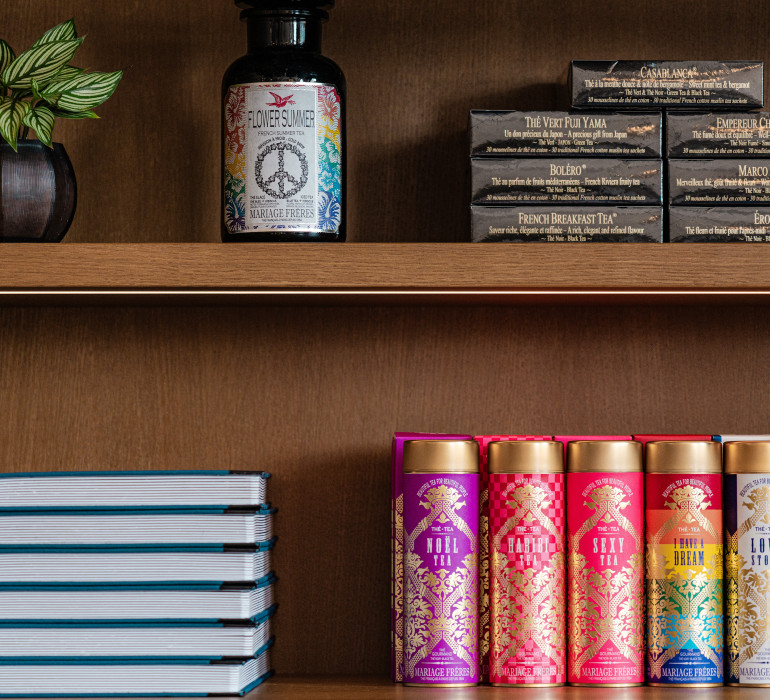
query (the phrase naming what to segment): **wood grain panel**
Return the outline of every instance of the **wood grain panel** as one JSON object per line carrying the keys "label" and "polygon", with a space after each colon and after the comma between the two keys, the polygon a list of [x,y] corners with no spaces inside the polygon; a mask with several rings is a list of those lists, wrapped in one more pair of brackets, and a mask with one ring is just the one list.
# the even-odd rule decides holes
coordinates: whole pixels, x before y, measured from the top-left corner
{"label": "wood grain panel", "polygon": [[[400,684],[395,684],[380,676],[288,676],[279,674],[247,695],[245,700],[359,700],[443,700],[449,697],[453,700],[508,700],[515,691],[511,688],[483,686],[450,690],[438,687],[407,687]],[[596,689],[581,687],[556,687],[552,688],[539,688],[535,691],[539,700],[595,700]],[[668,688],[636,687],[614,691],[614,697],[620,697],[624,700],[669,700],[674,691]],[[709,688],[708,697],[714,700],[736,700],[746,698],[746,688],[726,687]],[[209,696],[209,700],[229,700],[232,696]],[[146,698],[146,700],[165,700],[165,698]],[[22,698],[6,698],[6,700],[25,700]]]}
{"label": "wood grain panel", "polygon": [[770,381],[770,316],[765,309],[604,307],[556,308],[245,308],[235,309],[0,309],[0,391],[3,397],[0,427],[0,467],[6,471],[79,468],[264,468],[273,472],[272,497],[278,507],[276,565],[280,578],[275,657],[277,669],[285,673],[386,673],[388,665],[389,447],[393,430],[545,434],[700,433],[768,433],[770,415],[765,389]]}
{"label": "wood grain panel", "polygon": [[98,291],[155,292],[196,291],[244,292],[278,290],[308,292],[350,291],[354,296],[365,291],[400,292],[408,296],[420,292],[532,291],[535,296],[552,292],[596,292],[599,296],[625,290],[643,293],[660,291],[663,298],[676,292],[691,298],[708,291],[745,293],[750,300],[770,296],[770,246],[722,244],[667,246],[604,244],[577,246],[570,244],[494,245],[458,244],[360,244],[352,246],[314,246],[286,243],[227,246],[216,244],[116,244],[40,245],[6,244],[0,248],[0,292],[79,292]]}
{"label": "wood grain panel", "polygon": [[[550,109],[566,107],[565,81],[569,59],[656,58],[721,59],[766,57],[770,40],[770,14],[764,5],[742,0],[631,3],[625,0],[524,1],[470,3],[465,0],[396,0],[386,3],[339,0],[327,29],[326,52],[344,68],[349,82],[349,239],[355,241],[463,241],[469,238],[466,128],[470,108]],[[82,0],[29,0],[0,4],[0,33],[17,49],[28,45],[47,27],[74,15],[87,38],[78,61],[93,69],[126,68],[126,76],[116,95],[100,109],[102,122],[62,124],[55,134],[68,148],[79,180],[79,209],[67,242],[217,241],[219,234],[219,85],[226,66],[245,51],[245,33],[234,6],[224,0],[202,0],[181,4],[134,2],[103,4]]]}
{"label": "wood grain panel", "polygon": [[[511,688],[489,686],[459,689],[454,691],[443,688],[409,687],[394,684],[381,678],[341,677],[286,677],[278,676],[251,695],[247,696],[247,700],[267,698],[273,700],[357,700],[364,698],[368,700],[444,700],[448,697],[465,700],[509,700],[516,691]],[[539,700],[594,700],[597,695],[596,689],[581,687],[563,687],[559,688],[539,688],[535,691],[523,691],[536,693]],[[625,700],[668,700],[674,691],[666,688],[639,687],[613,691],[613,697],[621,697]],[[735,700],[746,697],[745,689],[724,687],[709,689],[709,696],[716,700]]]}

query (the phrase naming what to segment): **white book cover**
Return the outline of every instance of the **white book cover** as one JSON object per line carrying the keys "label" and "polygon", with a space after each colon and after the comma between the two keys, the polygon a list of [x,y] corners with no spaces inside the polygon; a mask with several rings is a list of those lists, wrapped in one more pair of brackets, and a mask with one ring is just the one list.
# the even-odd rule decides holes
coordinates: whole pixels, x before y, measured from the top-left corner
{"label": "white book cover", "polygon": [[116,510],[76,511],[67,510],[49,511],[30,510],[22,511],[0,511],[0,546],[81,545],[106,546],[110,545],[171,544],[184,545],[235,544],[253,544],[269,540],[274,537],[273,518],[275,508],[246,513],[234,511],[194,511]]}
{"label": "white book cover", "polygon": [[108,507],[228,506],[258,506],[266,503],[266,484],[270,475],[263,472],[190,471],[67,472],[0,473],[0,509],[79,507],[85,508]]}
{"label": "white book cover", "polygon": [[226,551],[219,549],[193,551],[177,548],[164,551],[141,550],[107,551],[74,551],[69,549],[22,552],[0,550],[0,584],[127,583],[214,583],[256,581],[268,575],[271,570],[271,551]]}
{"label": "white book cover", "polygon": [[233,586],[209,585],[185,587],[90,586],[76,585],[30,589],[0,588],[0,623],[27,622],[124,622],[128,621],[157,622],[195,621],[202,622],[214,622],[222,620],[265,620],[276,608],[274,575],[269,574],[259,586]]}
{"label": "white book cover", "polygon": [[118,695],[244,695],[272,675],[269,651],[265,651],[257,657],[246,661],[226,662],[194,662],[144,663],[140,662],[60,663],[26,664],[0,663],[2,678],[0,685],[0,697],[32,696],[67,697]]}

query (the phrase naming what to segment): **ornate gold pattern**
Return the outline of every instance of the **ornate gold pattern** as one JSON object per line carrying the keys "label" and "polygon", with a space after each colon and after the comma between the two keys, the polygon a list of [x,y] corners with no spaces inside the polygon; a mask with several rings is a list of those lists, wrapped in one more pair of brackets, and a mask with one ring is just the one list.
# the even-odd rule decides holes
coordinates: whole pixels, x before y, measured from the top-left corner
{"label": "ornate gold pattern", "polygon": [[[648,629],[648,642],[650,678],[661,679],[663,666],[677,655],[688,642],[692,642],[706,659],[712,662],[716,669],[720,669],[721,662],[716,652],[721,651],[722,647],[722,547],[718,545],[717,552],[709,561],[704,571],[698,572],[688,568],[684,577],[673,568],[666,570],[666,577],[647,581]],[[718,568],[719,576],[714,574]]]}
{"label": "ornate gold pattern", "polygon": [[591,530],[600,522],[610,523],[614,521],[625,531],[633,537],[638,551],[641,551],[641,533],[637,532],[632,523],[620,512],[629,506],[630,502],[625,499],[625,495],[621,489],[610,485],[594,489],[591,493],[588,500],[583,505],[596,512],[586,521],[576,535],[571,538],[574,545],[574,551],[576,551],[580,541],[585,534]]}
{"label": "ornate gold pattern", "polygon": [[758,523],[770,524],[770,487],[764,486],[753,489],[748,495],[748,501],[743,503],[744,507],[751,511],[751,515],[740,525],[735,535],[729,536],[728,565],[728,575],[734,580],[732,592],[728,587],[728,649],[730,656],[731,675],[739,679],[740,668],[757,654],[767,642],[770,635],[770,573],[767,569],[759,570],[738,553],[738,544],[741,538],[755,527]]}
{"label": "ornate gold pattern", "polygon": [[[609,640],[617,647],[634,666],[637,675],[642,675],[644,635],[642,611],[639,604],[643,599],[643,582],[641,574],[643,563],[641,534],[621,512],[631,504],[621,489],[607,484],[593,490],[584,506],[596,511],[569,540],[570,593],[572,612],[569,619],[569,639],[571,646],[571,662],[574,673],[579,676],[584,665],[594,657]],[[618,570],[609,568],[599,572],[589,565],[588,559],[578,551],[581,539],[600,522],[610,523],[614,521],[633,538],[636,552],[629,557],[629,565]]]}
{"label": "ornate gold pattern", "polygon": [[[478,555],[475,536],[469,525],[455,512],[466,505],[457,489],[442,485],[425,492],[425,500],[420,502],[429,512],[407,537],[405,563],[406,585],[405,676],[412,677],[418,663],[429,655],[442,640],[446,642],[454,654],[473,669],[477,663],[478,633],[477,618]],[[415,541],[433,522],[450,523],[469,538],[472,552],[463,558],[462,565],[451,571],[444,569],[432,572],[414,550]]]}
{"label": "ornate gold pattern", "polygon": [[489,502],[489,488],[482,490],[480,500],[480,558],[479,577],[480,585],[479,614],[480,636],[479,643],[482,666],[490,650],[490,582],[489,539],[489,518],[486,512]]}
{"label": "ornate gold pattern", "polygon": [[711,505],[711,501],[706,501],[707,494],[701,489],[688,485],[674,490],[670,496],[672,500],[665,502],[665,506],[676,512],[653,537],[650,544],[658,545],[665,535],[682,523],[689,524],[695,522],[704,530],[713,536],[717,536],[712,524],[702,513]]}
{"label": "ornate gold pattern", "polygon": [[395,625],[395,681],[403,681],[404,652],[403,645],[404,623],[404,532],[403,509],[403,494],[400,494],[396,500],[395,517],[395,525],[396,539],[395,543],[396,559],[396,567],[394,587]]}
{"label": "ornate gold pattern", "polygon": [[511,501],[506,504],[515,511],[494,537],[492,560],[492,605],[495,613],[492,624],[492,673],[497,676],[503,675],[503,668],[507,661],[516,656],[530,639],[548,657],[557,665],[557,675],[564,673],[566,664],[563,650],[564,624],[564,555],[560,552],[555,553],[544,568],[536,572],[533,568],[518,570],[507,567],[511,560],[501,549],[504,538],[522,521],[530,523],[536,520],[550,533],[559,538],[560,534],[554,523],[541,511],[550,504],[548,491],[538,486],[528,483],[514,490]]}
{"label": "ornate gold pattern", "polygon": [[715,554],[707,561],[703,571],[687,569],[683,577],[676,566],[669,568],[665,555],[658,549],[664,536],[680,525],[696,523],[703,530],[716,538],[716,532],[711,522],[705,517],[704,512],[711,504],[706,493],[700,488],[687,485],[672,491],[664,505],[675,512],[652,537],[647,552],[647,579],[648,649],[649,673],[651,679],[662,679],[663,666],[678,655],[687,643],[692,642],[705,658],[721,671],[721,661],[718,655],[722,650],[723,623],[722,570],[723,549],[721,545],[716,546]]}
{"label": "ornate gold pattern", "polygon": [[726,530],[726,555],[725,559],[726,569],[726,612],[725,616],[726,628],[726,654],[729,667],[729,676],[733,678],[739,678],[739,659],[740,653],[739,628],[738,587],[740,568],[738,549],[738,533],[731,534]]}

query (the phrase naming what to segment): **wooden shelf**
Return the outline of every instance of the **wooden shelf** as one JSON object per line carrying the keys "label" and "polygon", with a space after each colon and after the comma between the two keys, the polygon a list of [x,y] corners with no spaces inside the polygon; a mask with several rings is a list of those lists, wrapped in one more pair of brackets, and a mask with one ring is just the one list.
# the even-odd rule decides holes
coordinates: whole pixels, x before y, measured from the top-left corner
{"label": "wooden shelf", "polygon": [[371,303],[375,302],[422,303],[613,302],[683,301],[762,302],[770,299],[770,246],[738,244],[667,245],[617,244],[472,244],[444,243],[356,244],[115,244],[5,245],[0,247],[0,299],[7,303],[61,303],[73,305],[113,300],[121,303],[146,300],[156,303],[206,302]]}
{"label": "wooden shelf", "polygon": [[[459,689],[408,687],[391,683],[388,679],[363,677],[277,676],[248,696],[247,700],[259,698],[269,698],[273,700],[357,700],[363,698],[370,700],[446,700],[450,698],[457,700],[496,700],[509,699],[516,689],[499,687],[480,687]],[[519,693],[535,700],[595,700],[597,688],[562,687],[538,689],[518,689]],[[598,690],[616,698],[619,693],[624,699],[655,700],[670,699],[677,690],[673,688],[640,687],[636,688]],[[702,697],[711,700],[736,700],[739,696],[745,699],[744,688],[725,688],[693,689],[685,690],[689,697]],[[755,689],[749,697],[757,697],[763,689]]]}

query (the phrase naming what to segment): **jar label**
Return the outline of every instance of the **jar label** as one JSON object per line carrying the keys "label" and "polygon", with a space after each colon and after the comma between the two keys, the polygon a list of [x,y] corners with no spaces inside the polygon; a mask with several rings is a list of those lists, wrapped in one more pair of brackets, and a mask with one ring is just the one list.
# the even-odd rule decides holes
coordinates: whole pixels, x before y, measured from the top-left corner
{"label": "jar label", "polygon": [[224,197],[225,201],[224,215],[227,229],[232,233],[287,231],[336,232],[341,224],[342,172],[341,114],[340,96],[334,86],[312,83],[251,83],[231,86],[225,99]]}

